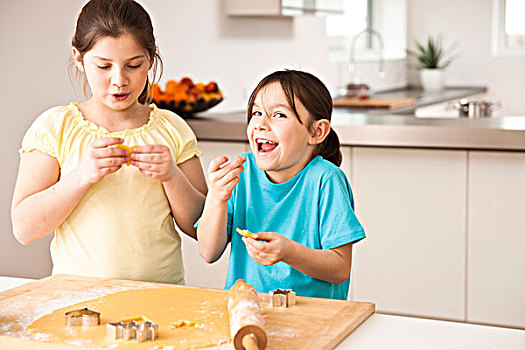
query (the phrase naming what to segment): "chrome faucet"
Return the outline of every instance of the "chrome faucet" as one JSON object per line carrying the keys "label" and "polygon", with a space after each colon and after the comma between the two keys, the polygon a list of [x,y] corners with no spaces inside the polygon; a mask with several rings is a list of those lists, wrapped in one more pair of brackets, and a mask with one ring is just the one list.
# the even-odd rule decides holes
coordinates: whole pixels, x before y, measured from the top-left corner
{"label": "chrome faucet", "polygon": [[379,65],[377,71],[377,75],[380,79],[384,78],[385,74],[384,69],[384,42],[382,37],[380,33],[376,30],[372,28],[367,28],[355,35],[351,42],[350,51],[350,60],[348,68],[349,70],[351,80],[350,83],[356,83],[355,45],[358,38],[364,34],[369,33],[375,35],[378,39],[380,47],[379,58]]}

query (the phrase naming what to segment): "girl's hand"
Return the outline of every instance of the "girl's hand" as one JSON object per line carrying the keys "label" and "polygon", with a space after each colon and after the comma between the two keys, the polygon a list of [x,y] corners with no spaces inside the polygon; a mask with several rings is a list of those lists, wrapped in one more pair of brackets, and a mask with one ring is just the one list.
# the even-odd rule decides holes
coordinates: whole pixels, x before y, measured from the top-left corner
{"label": "girl's hand", "polygon": [[131,155],[131,164],[135,166],[145,175],[163,182],[168,182],[175,176],[175,165],[172,158],[171,153],[168,147],[164,145],[145,145],[143,146],[135,146]]}
{"label": "girl's hand", "polygon": [[98,183],[100,181],[107,175],[115,172],[121,168],[127,161],[129,154],[127,150],[114,147],[110,147],[124,142],[123,138],[111,137],[104,137],[94,141],[94,142],[89,145],[86,156],[82,160],[79,166],[80,173],[85,183],[92,184]]}
{"label": "girl's hand", "polygon": [[218,201],[228,201],[236,184],[240,181],[239,174],[245,169],[242,165],[247,159],[243,156],[238,156],[230,162],[225,165],[228,160],[227,156],[221,156],[211,161],[207,171],[208,175],[209,189],[208,195]]}
{"label": "girl's hand", "polygon": [[246,246],[248,253],[255,261],[264,266],[269,266],[286,259],[288,253],[291,248],[291,241],[280,234],[273,232],[257,232],[258,240],[244,236],[242,239]]}

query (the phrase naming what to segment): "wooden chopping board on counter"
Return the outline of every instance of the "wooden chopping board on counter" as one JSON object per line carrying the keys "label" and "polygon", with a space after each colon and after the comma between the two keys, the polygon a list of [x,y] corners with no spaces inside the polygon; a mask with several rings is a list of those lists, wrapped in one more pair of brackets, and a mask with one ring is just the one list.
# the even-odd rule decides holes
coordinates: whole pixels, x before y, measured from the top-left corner
{"label": "wooden chopping board on counter", "polygon": [[359,98],[355,97],[349,97],[343,96],[337,98],[333,100],[334,107],[343,107],[366,108],[382,108],[391,109],[398,108],[415,104],[418,100],[415,98],[385,98],[371,97],[364,99]]}
{"label": "wooden chopping board on counter", "polygon": [[[0,349],[34,349],[38,350],[77,349],[154,349],[160,342],[164,334],[171,331],[159,322],[159,340],[140,343],[132,340],[126,341],[119,340],[103,346],[90,343],[89,339],[79,339],[75,342],[59,343],[49,339],[45,334],[33,334],[25,328],[34,321],[59,309],[86,304],[91,300],[118,292],[139,289],[162,288],[177,288],[184,293],[184,300],[170,300],[165,307],[175,310],[183,305],[210,305],[209,310],[204,310],[203,314],[211,315],[224,312],[228,298],[228,290],[221,290],[124,280],[98,278],[68,275],[55,275],[0,293]],[[272,308],[267,293],[259,293],[262,303],[269,349],[332,349],[374,312],[376,306],[372,303],[336,300],[319,298],[299,297],[295,306],[288,308]],[[233,349],[231,342],[205,349]],[[100,326],[86,328],[101,327],[100,331],[105,331],[105,322],[115,322],[107,320],[102,312]],[[183,346],[169,347],[159,349],[168,349],[189,348]],[[56,322],[65,327],[65,317]],[[129,305],[128,315],[134,312],[133,305]],[[225,303],[213,304],[212,300],[217,301],[223,299]],[[219,310],[211,305],[220,305]]]}

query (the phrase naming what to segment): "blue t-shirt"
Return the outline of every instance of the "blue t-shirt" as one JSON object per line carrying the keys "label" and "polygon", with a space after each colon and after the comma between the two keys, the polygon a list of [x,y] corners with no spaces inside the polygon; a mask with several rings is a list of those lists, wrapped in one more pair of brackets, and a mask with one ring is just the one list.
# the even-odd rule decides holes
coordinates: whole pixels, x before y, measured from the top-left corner
{"label": "blue t-shirt", "polygon": [[243,171],[240,175],[240,181],[234,189],[228,204],[228,223],[227,228],[231,241],[231,251],[225,288],[230,289],[238,278],[243,278],[259,292],[267,292],[278,288],[294,290],[298,295],[339,299],[347,299],[350,278],[340,284],[334,284],[311,277],[283,262],[279,262],[270,266],[262,266],[249,256],[241,235],[236,232],[236,228],[246,229],[252,232],[276,232],[307,247],[315,249],[331,249],[365,238],[364,230],[355,215],[351,187],[343,171],[333,164],[318,156],[311,161],[291,179],[284,183],[277,184],[270,182],[265,173],[257,167],[254,155],[247,152]]}

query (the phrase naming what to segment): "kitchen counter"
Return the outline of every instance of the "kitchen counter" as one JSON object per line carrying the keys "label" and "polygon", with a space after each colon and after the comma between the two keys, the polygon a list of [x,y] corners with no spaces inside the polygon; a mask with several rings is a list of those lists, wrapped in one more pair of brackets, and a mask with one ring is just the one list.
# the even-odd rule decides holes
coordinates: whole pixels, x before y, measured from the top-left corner
{"label": "kitchen counter", "polygon": [[12,277],[0,276],[0,292],[20,286],[30,282],[36,281],[33,279],[22,278]]}
{"label": "kitchen counter", "polygon": [[[417,103],[410,105],[387,110],[389,114],[403,114],[410,115],[414,114],[416,109],[422,107],[453,100],[457,100],[471,96],[481,94],[487,92],[487,88],[482,86],[478,87],[474,86],[469,86],[447,87],[444,91],[430,92],[426,91],[419,87],[409,87],[383,91],[372,94],[372,97],[382,99],[397,98],[401,99],[406,98],[415,98]],[[384,109],[378,108],[351,108],[337,107],[337,110],[341,110],[347,113],[354,113],[381,114],[385,113]]]}
{"label": "kitchen counter", "polygon": [[[335,109],[332,118],[332,126],[337,133],[343,146],[401,147],[422,148],[488,150],[525,151],[525,116],[475,119],[463,118],[419,118],[412,116],[393,115],[389,114],[379,115],[364,113],[349,112],[344,109]],[[246,112],[219,113],[208,112],[186,120],[200,141],[247,141],[246,130]]]}
{"label": "kitchen counter", "polygon": [[366,321],[339,344],[336,349],[355,350],[374,350],[378,349],[401,350],[421,350],[425,349],[440,350],[521,350],[525,349],[525,330],[512,329],[445,321],[380,314],[376,314],[370,316]]}
{"label": "kitchen counter", "polygon": [[[358,350],[387,349],[406,349],[479,350],[492,349],[521,350],[525,348],[525,330],[521,330],[451,322],[378,314],[374,314],[339,344],[336,349]],[[20,286],[33,280],[8,277],[0,277],[0,291]]]}

